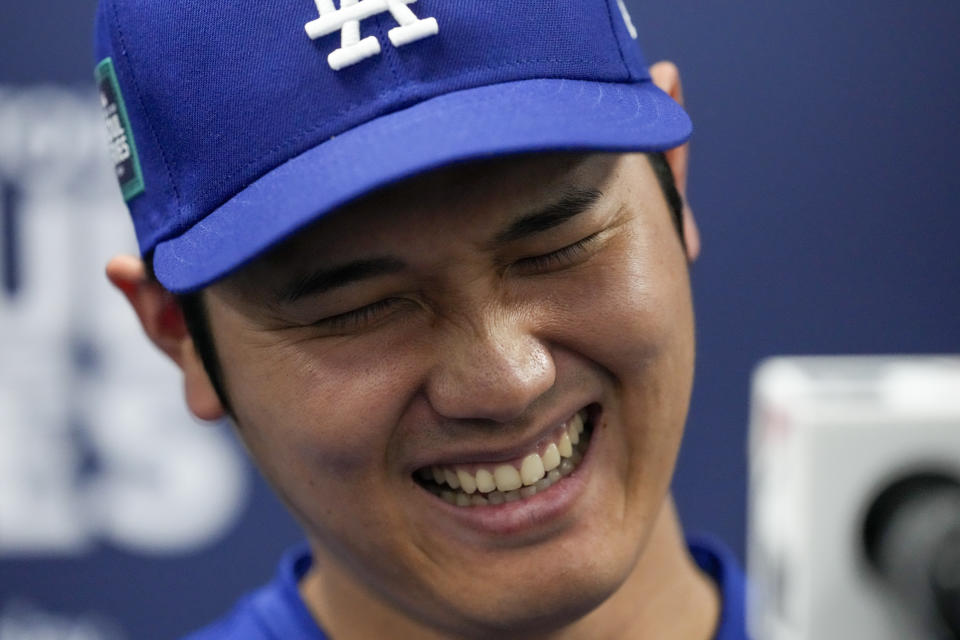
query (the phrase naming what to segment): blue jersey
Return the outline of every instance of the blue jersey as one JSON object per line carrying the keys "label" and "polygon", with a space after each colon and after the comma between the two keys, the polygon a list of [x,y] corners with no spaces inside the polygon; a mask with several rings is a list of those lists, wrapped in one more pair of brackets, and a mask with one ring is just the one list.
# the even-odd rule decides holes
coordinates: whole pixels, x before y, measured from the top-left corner
{"label": "blue jersey", "polygon": [[[241,638],[245,640],[328,640],[326,635],[313,619],[299,593],[298,583],[310,568],[312,560],[306,544],[287,551],[280,563],[277,573],[271,582],[243,598],[228,615],[217,622],[189,636],[184,640],[219,640]],[[715,640],[746,640],[745,621],[745,578],[735,558],[725,547],[713,539],[704,537],[687,540],[691,555],[702,570],[714,579],[722,595],[722,608]]]}

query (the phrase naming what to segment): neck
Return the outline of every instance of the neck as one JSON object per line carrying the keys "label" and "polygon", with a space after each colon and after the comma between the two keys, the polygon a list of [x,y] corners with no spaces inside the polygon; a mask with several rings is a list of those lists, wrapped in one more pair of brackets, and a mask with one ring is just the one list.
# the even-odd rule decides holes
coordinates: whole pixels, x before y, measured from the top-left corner
{"label": "neck", "polygon": [[[648,542],[624,583],[611,597],[584,617],[567,626],[526,640],[608,640],[638,638],[670,638],[674,640],[709,640],[713,638],[720,611],[720,595],[712,580],[700,571],[689,554],[672,499],[668,496],[658,516]],[[451,636],[426,628],[395,610],[340,572],[335,566],[327,565],[320,572],[316,563],[300,584],[301,595],[312,613],[331,637],[346,640],[380,637],[448,640]],[[505,637],[500,629],[496,636]]]}
{"label": "neck", "polygon": [[659,514],[649,540],[631,573],[620,589],[596,609],[556,637],[563,640],[586,639],[607,640],[637,638],[669,638],[673,640],[709,640],[713,638],[720,614],[720,594],[712,579],[701,571],[689,554],[672,498],[668,496]]}

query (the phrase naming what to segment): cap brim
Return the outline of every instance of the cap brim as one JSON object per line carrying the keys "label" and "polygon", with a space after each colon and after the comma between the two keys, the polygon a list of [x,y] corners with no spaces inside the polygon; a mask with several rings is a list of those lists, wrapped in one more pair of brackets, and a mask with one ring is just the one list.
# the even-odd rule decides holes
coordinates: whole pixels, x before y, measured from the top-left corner
{"label": "cap brim", "polygon": [[187,293],[208,285],[238,269],[295,232],[329,212],[379,188],[429,170],[462,161],[529,152],[566,150],[625,151],[661,151],[684,144],[692,130],[689,118],[681,106],[649,81],[633,84],[605,83],[556,79],[535,79],[479,87],[442,95],[367,122],[314,147],[265,174],[183,234],[157,244],[153,265],[159,281],[173,293]]}

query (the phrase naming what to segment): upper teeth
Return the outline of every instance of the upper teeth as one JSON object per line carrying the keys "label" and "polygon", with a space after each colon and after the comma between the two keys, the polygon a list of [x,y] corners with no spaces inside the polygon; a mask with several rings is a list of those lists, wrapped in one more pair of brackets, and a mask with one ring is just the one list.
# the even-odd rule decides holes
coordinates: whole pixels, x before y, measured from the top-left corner
{"label": "upper teeth", "polygon": [[508,492],[534,485],[550,473],[560,467],[563,460],[574,456],[574,446],[580,441],[580,437],[584,430],[585,411],[580,411],[565,424],[554,441],[550,441],[542,451],[534,451],[524,457],[517,463],[507,463],[492,465],[472,465],[472,469],[464,466],[433,466],[422,472],[424,476],[433,480],[438,484],[470,494],[478,493],[487,494],[495,491]]}

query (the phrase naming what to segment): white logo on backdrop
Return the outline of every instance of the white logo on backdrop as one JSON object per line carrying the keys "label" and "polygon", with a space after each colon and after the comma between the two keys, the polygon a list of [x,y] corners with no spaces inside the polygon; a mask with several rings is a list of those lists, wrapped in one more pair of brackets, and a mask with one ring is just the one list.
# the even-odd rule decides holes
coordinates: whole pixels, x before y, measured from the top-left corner
{"label": "white logo on backdrop", "polygon": [[69,615],[47,611],[33,603],[21,600],[15,600],[4,605],[0,612],[0,639],[5,640],[122,640],[125,636],[117,623],[106,616],[94,612],[77,615]]}
{"label": "white logo on backdrop", "polygon": [[105,281],[102,265],[117,251],[136,252],[133,235],[106,152],[102,117],[94,97],[54,89],[0,90],[0,538],[0,556],[81,554],[101,542],[139,553],[189,552],[216,540],[233,527],[247,501],[248,472],[240,451],[225,428],[196,424],[184,408],[178,372],[149,346],[126,303]]}
{"label": "white logo on backdrop", "polygon": [[374,35],[360,39],[360,21],[388,11],[399,25],[389,30],[388,37],[395,48],[438,34],[438,24],[435,18],[419,19],[407,5],[416,0],[341,0],[340,10],[334,6],[334,0],[314,0],[320,16],[304,25],[308,36],[314,40],[337,31],[341,31],[341,46],[328,55],[328,63],[332,69],[338,70],[379,54],[381,50],[379,41]]}

